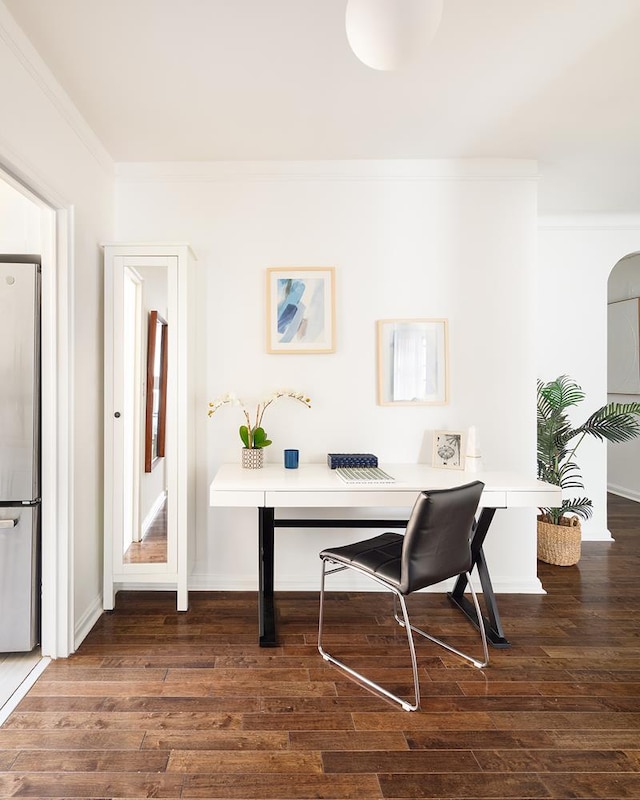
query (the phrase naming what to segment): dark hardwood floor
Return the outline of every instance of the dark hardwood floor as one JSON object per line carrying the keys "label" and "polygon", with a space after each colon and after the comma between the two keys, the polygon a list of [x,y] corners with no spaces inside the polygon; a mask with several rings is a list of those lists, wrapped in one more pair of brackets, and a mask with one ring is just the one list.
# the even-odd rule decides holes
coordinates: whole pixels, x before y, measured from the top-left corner
{"label": "dark hardwood floor", "polygon": [[[577,567],[540,566],[540,576],[548,594],[542,596],[500,595],[499,603],[512,649],[491,651],[491,666],[481,672],[427,643],[418,644],[423,700],[421,712],[402,712],[357,686],[321,660],[315,648],[318,598],[314,592],[278,595],[281,647],[263,651],[256,646],[256,601],[250,593],[192,593],[189,613],[175,613],[173,594],[120,592],[115,613],[103,616],[74,656],[51,664],[0,730],[0,797],[77,798],[285,798],[496,798],[640,798],[640,510],[637,504],[611,497],[609,522],[615,543],[583,543],[583,556]],[[352,662],[400,690],[410,690],[403,632],[385,616],[392,603],[385,594],[332,594],[327,613],[327,643],[351,656]],[[473,648],[473,632],[439,594],[415,597],[416,621]]]}
{"label": "dark hardwood floor", "polygon": [[131,543],[124,555],[123,559],[124,563],[165,563],[167,559],[167,503],[165,502],[153,519],[141,541]]}

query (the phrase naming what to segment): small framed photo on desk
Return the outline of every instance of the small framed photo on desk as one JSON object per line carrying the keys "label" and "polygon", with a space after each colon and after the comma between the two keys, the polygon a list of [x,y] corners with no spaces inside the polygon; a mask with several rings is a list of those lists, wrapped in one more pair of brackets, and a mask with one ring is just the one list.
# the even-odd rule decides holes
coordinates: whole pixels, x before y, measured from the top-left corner
{"label": "small framed photo on desk", "polygon": [[463,445],[464,435],[462,432],[447,431],[434,431],[433,444],[433,466],[438,468],[455,469],[464,470],[464,449]]}

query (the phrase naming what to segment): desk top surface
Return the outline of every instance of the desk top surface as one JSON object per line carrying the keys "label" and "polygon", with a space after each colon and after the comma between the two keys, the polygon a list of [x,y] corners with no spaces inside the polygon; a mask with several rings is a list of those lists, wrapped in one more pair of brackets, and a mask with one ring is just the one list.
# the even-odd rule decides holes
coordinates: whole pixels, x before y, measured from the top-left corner
{"label": "desk top surface", "polygon": [[[218,470],[210,486],[210,504],[216,506],[253,505],[283,505],[299,498],[300,504],[311,502],[311,494],[317,498],[325,497],[327,506],[332,504],[332,499],[348,495],[352,502],[355,495],[361,495],[364,503],[376,496],[413,493],[424,490],[450,488],[480,479],[485,485],[483,501],[497,506],[514,505],[548,506],[560,503],[561,489],[526,475],[507,471],[467,472],[463,470],[441,469],[419,464],[380,464],[381,468],[395,479],[395,483],[347,484],[324,463],[300,464],[299,469],[286,469],[281,465],[269,464],[257,470],[243,469],[240,464],[224,464]],[[514,503],[515,495],[520,495],[523,502]],[[502,495],[511,498],[511,502],[502,499]]]}

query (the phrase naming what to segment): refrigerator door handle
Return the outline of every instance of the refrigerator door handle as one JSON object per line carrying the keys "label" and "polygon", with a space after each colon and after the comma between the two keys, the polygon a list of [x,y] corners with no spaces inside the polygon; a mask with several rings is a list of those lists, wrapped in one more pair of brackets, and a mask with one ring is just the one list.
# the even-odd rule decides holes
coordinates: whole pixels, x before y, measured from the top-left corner
{"label": "refrigerator door handle", "polygon": [[16,526],[19,520],[15,519],[2,519],[4,520],[0,520],[0,529],[17,527]]}

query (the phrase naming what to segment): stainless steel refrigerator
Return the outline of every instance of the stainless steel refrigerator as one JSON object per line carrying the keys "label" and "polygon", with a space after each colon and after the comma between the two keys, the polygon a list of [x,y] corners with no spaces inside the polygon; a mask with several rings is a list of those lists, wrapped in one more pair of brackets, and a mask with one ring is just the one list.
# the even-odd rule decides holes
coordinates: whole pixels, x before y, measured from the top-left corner
{"label": "stainless steel refrigerator", "polygon": [[40,337],[41,264],[39,255],[0,255],[0,653],[30,651],[39,643],[40,601],[41,482]]}

